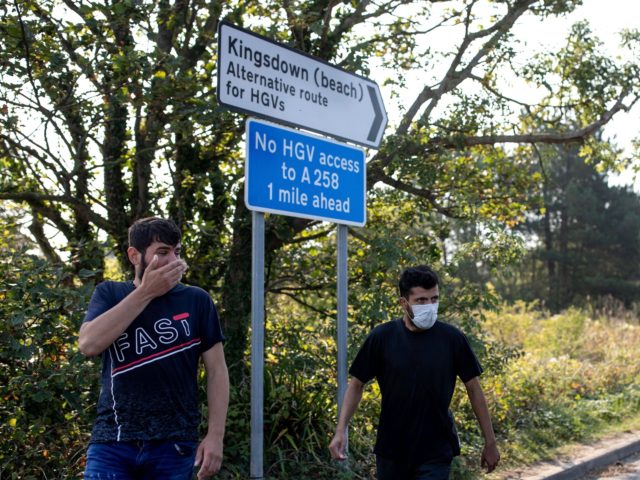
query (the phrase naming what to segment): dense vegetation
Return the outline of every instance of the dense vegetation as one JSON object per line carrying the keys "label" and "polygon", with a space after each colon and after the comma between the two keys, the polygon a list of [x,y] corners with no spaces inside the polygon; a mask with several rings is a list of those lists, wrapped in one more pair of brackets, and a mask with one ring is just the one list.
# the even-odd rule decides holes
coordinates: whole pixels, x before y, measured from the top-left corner
{"label": "dense vegetation", "polygon": [[[459,220],[477,225],[480,233],[521,223],[541,195],[540,149],[549,145],[577,144],[583,156],[605,173],[630,161],[593,136],[618,113],[632,108],[639,98],[639,66],[633,53],[640,37],[633,29],[620,33],[621,57],[611,57],[585,22],[576,23],[555,50],[536,52],[518,42],[518,23],[539,23],[574,10],[579,0],[456,1],[412,2],[401,0],[347,2],[233,1],[115,1],[25,0],[1,5],[0,41],[0,201],[18,203],[43,254],[53,263],[69,262],[73,271],[90,270],[102,279],[105,253],[113,254],[125,269],[126,229],[134,219],[151,214],[171,215],[184,230],[190,280],[215,294],[222,311],[230,364],[241,376],[251,308],[244,296],[250,289],[250,213],[244,205],[243,138],[246,117],[219,108],[216,98],[217,23],[224,19],[381,83],[391,119],[379,151],[368,153],[367,179],[370,217],[382,219],[353,234],[362,245],[380,247],[394,231],[383,228],[396,222],[382,213],[412,207],[402,238],[420,233],[426,249],[441,249],[450,236],[450,221]],[[266,224],[267,288],[273,293],[288,287],[287,293],[326,289],[329,284],[303,268],[306,262],[290,262],[287,269],[277,268],[281,251],[302,245],[307,255],[316,248],[312,240],[327,236],[333,230],[311,220],[272,216]],[[522,92],[534,90],[536,102],[527,101]],[[410,247],[411,242],[399,241],[398,248]]]}
{"label": "dense vegetation", "polygon": [[[488,312],[480,330],[470,317],[465,323],[450,315],[449,320],[461,324],[473,340],[486,369],[483,382],[506,465],[530,462],[563,443],[593,438],[602,427],[640,414],[640,327],[636,318],[621,319],[598,317],[584,310],[571,310],[556,316],[523,305]],[[5,319],[0,338],[0,414],[0,474],[5,478],[35,479],[48,478],[79,478],[97,394],[98,363],[85,360],[76,349],[76,333],[91,289],[67,283],[68,273],[18,248],[9,254],[5,249],[0,267],[0,312]],[[330,461],[327,450],[335,419],[335,367],[334,320],[328,316],[309,315],[308,310],[290,300],[273,301],[269,306],[269,321],[267,325],[265,427],[266,462],[268,478],[371,478],[374,464],[371,448],[375,437],[375,421],[379,407],[379,392],[375,384],[369,387],[351,429],[351,457],[348,471]],[[248,474],[249,434],[247,384],[243,382],[233,386],[222,478],[246,478]],[[454,479],[479,478],[477,463],[482,442],[463,388],[458,388],[453,405],[463,445],[463,457],[456,462]],[[355,349],[368,330],[367,311],[360,313],[355,310],[351,324],[352,345]]]}
{"label": "dense vegetation", "polygon": [[[101,279],[127,276],[126,227],[136,218],[152,214],[174,217],[184,232],[184,253],[190,268],[186,281],[207,289],[219,305],[228,341],[225,347],[233,380],[223,478],[247,478],[249,452],[248,350],[250,301],[251,217],[244,204],[243,116],[223,110],[216,103],[216,27],[222,18],[381,83],[392,119],[379,151],[367,153],[368,210],[366,228],[349,229],[349,310],[351,355],[371,328],[397,312],[395,279],[404,265],[432,263],[444,275],[443,313],[467,332],[487,371],[484,380],[508,462],[532,459],[532,445],[583,438],[603,418],[621,418],[638,410],[635,362],[614,363],[616,335],[629,340],[629,355],[637,355],[637,319],[625,324],[589,313],[590,306],[622,305],[638,309],[640,211],[636,193],[608,185],[608,174],[634,162],[598,133],[617,113],[633,108],[640,97],[637,30],[620,34],[620,58],[605,50],[584,21],[572,26],[556,49],[537,53],[519,42],[517,26],[524,21],[534,25],[572,11],[579,0],[352,1],[114,1],[24,0],[0,4],[0,321],[0,476],[10,478],[75,478],[81,469],[97,392],[97,362],[81,358],[74,341],[91,289]],[[266,216],[266,473],[273,478],[368,478],[378,400],[373,385],[352,427],[350,470],[330,463],[326,449],[335,418],[335,227],[321,222],[278,216]],[[480,441],[463,394],[454,401],[468,459],[475,457]],[[538,306],[511,312],[501,301],[523,299]],[[455,478],[478,476],[473,464],[457,463]],[[528,102],[521,92],[536,90],[535,102]]]}

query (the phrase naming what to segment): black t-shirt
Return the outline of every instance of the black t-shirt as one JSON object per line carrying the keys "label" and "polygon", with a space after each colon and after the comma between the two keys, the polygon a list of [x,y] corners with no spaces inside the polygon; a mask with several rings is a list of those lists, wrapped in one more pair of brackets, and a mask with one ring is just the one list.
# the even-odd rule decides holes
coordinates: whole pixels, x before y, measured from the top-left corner
{"label": "black t-shirt", "polygon": [[482,369],[464,334],[454,326],[438,321],[428,330],[417,332],[408,331],[401,318],[378,326],[370,333],[352,364],[349,373],[364,383],[376,378],[381,389],[382,402],[375,453],[383,457],[411,465],[448,461],[460,453],[452,415],[449,408],[457,377],[466,382],[481,374]]}
{"label": "black t-shirt", "polygon": [[[197,373],[199,359],[202,353],[224,340],[216,309],[208,293],[199,288],[179,284],[164,295],[153,299],[144,310],[102,355],[102,379],[96,419],[90,442],[175,439],[197,441],[200,416],[197,399]],[[132,282],[104,282],[97,286],[91,299],[84,322],[91,321],[117,304],[136,289]]]}

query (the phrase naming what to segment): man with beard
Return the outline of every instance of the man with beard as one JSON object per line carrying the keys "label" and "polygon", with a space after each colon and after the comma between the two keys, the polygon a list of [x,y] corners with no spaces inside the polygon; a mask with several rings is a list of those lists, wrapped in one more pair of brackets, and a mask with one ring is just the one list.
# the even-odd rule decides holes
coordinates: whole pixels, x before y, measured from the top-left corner
{"label": "man with beard", "polygon": [[346,428],[360,402],[365,384],[375,377],[380,387],[382,403],[375,449],[378,480],[445,480],[449,478],[452,458],[460,454],[459,442],[449,407],[457,378],[463,382],[484,437],[485,445],[481,455],[481,464],[489,473],[496,468],[500,458],[485,398],[478,379],[482,370],[464,334],[454,326],[438,320],[437,314],[440,295],[438,275],[426,265],[403,270],[399,280],[400,304],[403,310],[402,317],[377,326],[368,336],[350,367],[351,378],[345,393],[335,434],[329,446],[332,457],[339,460],[346,459]]}
{"label": "man with beard", "polygon": [[[135,270],[134,280],[123,282],[104,281],[95,288],[79,336],[79,349],[87,356],[102,356],[102,381],[96,418],[87,454],[84,479],[115,478],[122,480],[146,479],[163,480],[191,479],[194,467],[199,467],[197,477],[203,479],[218,472],[222,463],[223,441],[229,394],[229,379],[222,345],[224,340],[215,306],[208,293],[201,289],[179,283],[188,266],[181,258],[181,234],[174,222],[156,217],[139,219],[129,229],[128,257]],[[198,445],[198,426],[200,422],[198,403],[197,375],[200,357],[206,369],[208,413],[208,432]]]}

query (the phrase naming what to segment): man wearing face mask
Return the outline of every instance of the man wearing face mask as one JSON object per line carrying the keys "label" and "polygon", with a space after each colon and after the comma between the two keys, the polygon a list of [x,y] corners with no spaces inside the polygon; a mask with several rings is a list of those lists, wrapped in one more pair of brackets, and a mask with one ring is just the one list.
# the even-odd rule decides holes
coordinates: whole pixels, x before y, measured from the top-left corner
{"label": "man wearing face mask", "polygon": [[335,434],[329,446],[332,457],[339,460],[346,459],[346,432],[348,424],[360,402],[365,384],[374,378],[379,382],[382,404],[375,448],[378,480],[448,480],[453,457],[461,453],[452,415],[449,408],[457,376],[463,381],[486,443],[481,458],[481,465],[489,472],[495,470],[500,458],[486,401],[478,379],[482,369],[464,334],[454,326],[437,320],[439,296],[439,280],[437,274],[425,265],[403,270],[399,280],[400,302],[403,312],[403,317],[377,326],[368,336],[352,364],[349,372],[351,376],[344,398]]}

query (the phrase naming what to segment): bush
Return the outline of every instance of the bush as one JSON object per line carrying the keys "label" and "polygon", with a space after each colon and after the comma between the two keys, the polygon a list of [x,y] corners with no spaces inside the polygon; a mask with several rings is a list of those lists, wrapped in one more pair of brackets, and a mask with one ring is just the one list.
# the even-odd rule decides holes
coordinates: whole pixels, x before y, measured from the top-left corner
{"label": "bush", "polygon": [[76,478],[81,470],[97,392],[97,368],[77,351],[76,344],[77,333],[89,293],[87,288],[70,284],[68,273],[23,250],[10,253],[0,261],[0,316],[3,320],[0,335],[0,414],[3,420],[0,426],[0,477],[7,478],[34,479],[39,478]]}
{"label": "bush", "polygon": [[581,441],[590,437],[613,422],[621,422],[640,413],[640,364],[636,361],[640,356],[640,327],[620,320],[603,318],[593,319],[585,312],[573,309],[559,315],[551,316],[522,305],[487,314],[486,334],[522,349],[523,355],[511,361],[503,374],[487,376],[483,383],[491,409],[495,427],[501,439],[507,464],[535,460],[548,451],[567,442]]}

